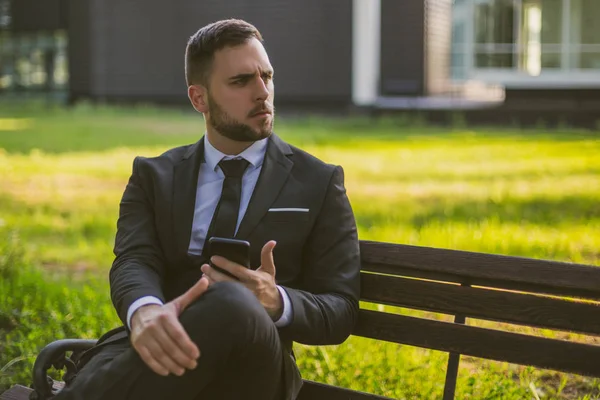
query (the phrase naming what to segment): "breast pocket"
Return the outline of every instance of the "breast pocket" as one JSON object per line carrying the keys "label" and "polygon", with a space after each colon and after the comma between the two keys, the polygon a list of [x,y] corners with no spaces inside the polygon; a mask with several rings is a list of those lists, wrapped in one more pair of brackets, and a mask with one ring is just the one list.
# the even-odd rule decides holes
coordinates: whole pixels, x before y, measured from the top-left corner
{"label": "breast pocket", "polygon": [[305,222],[309,220],[309,208],[271,208],[267,213],[264,219],[264,223],[288,223],[292,224]]}

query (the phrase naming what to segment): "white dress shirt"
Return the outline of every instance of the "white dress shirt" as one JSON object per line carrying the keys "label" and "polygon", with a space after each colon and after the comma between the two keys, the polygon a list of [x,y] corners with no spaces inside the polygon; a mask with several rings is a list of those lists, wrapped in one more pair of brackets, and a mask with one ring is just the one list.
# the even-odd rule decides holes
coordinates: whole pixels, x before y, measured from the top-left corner
{"label": "white dress shirt", "polygon": [[[242,187],[239,213],[236,228],[236,233],[247,209],[250,199],[255,187],[262,167],[267,146],[268,138],[257,141],[237,156],[227,156],[212,146],[205,135],[204,140],[204,162],[200,165],[192,230],[188,253],[201,256],[209,226],[218,203],[221,193],[222,185],[225,177],[218,164],[223,159],[243,158],[248,161],[249,165],[242,178]],[[283,300],[283,312],[281,318],[274,323],[278,327],[284,327],[291,322],[292,315],[291,302],[284,288],[277,286]],[[153,304],[163,305],[161,300],[153,296],[145,296],[133,302],[127,312],[127,325],[131,330],[131,317],[136,310],[144,305]]]}

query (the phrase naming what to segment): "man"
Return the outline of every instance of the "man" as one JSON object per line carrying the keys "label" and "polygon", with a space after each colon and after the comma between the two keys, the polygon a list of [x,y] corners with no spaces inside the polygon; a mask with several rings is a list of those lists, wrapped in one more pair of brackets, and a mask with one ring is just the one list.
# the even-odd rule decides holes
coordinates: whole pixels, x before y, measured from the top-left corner
{"label": "man", "polygon": [[[274,114],[273,70],[257,28],[242,20],[224,20],[205,26],[189,39],[186,51],[186,75],[189,99],[196,110],[204,115],[207,134],[194,145],[175,148],[155,158],[137,157],[120,205],[114,262],[110,274],[112,301],[125,327],[109,332],[81,359],[85,366],[71,385],[58,395],[57,399],[296,399],[302,383],[292,351],[292,341],[313,345],[342,343],[355,325],[358,309],[360,256],[355,221],[344,188],[342,167],[329,165],[288,144],[272,133]],[[251,270],[219,256],[210,261],[234,277],[210,267],[207,252],[208,238],[215,236],[233,237],[251,242]]]}

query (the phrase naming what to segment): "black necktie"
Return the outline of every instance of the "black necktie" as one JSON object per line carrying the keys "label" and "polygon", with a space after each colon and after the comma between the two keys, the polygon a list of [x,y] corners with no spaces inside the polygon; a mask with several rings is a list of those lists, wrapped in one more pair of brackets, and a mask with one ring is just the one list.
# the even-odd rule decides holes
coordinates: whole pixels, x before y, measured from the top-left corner
{"label": "black necktie", "polygon": [[237,223],[241,197],[242,177],[249,164],[247,160],[243,159],[223,160],[218,163],[225,176],[223,183],[221,196],[207,234],[205,245],[212,236],[216,237],[233,238],[235,234],[235,230]]}

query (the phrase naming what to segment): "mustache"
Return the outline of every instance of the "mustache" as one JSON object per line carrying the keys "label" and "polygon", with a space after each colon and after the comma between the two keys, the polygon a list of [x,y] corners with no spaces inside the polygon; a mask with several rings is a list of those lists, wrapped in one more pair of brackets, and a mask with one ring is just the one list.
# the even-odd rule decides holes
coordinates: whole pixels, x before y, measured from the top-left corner
{"label": "mustache", "polygon": [[248,115],[251,117],[261,113],[267,112],[271,114],[273,114],[274,110],[274,106],[272,104],[268,103],[263,103],[263,104],[256,107],[252,109]]}

